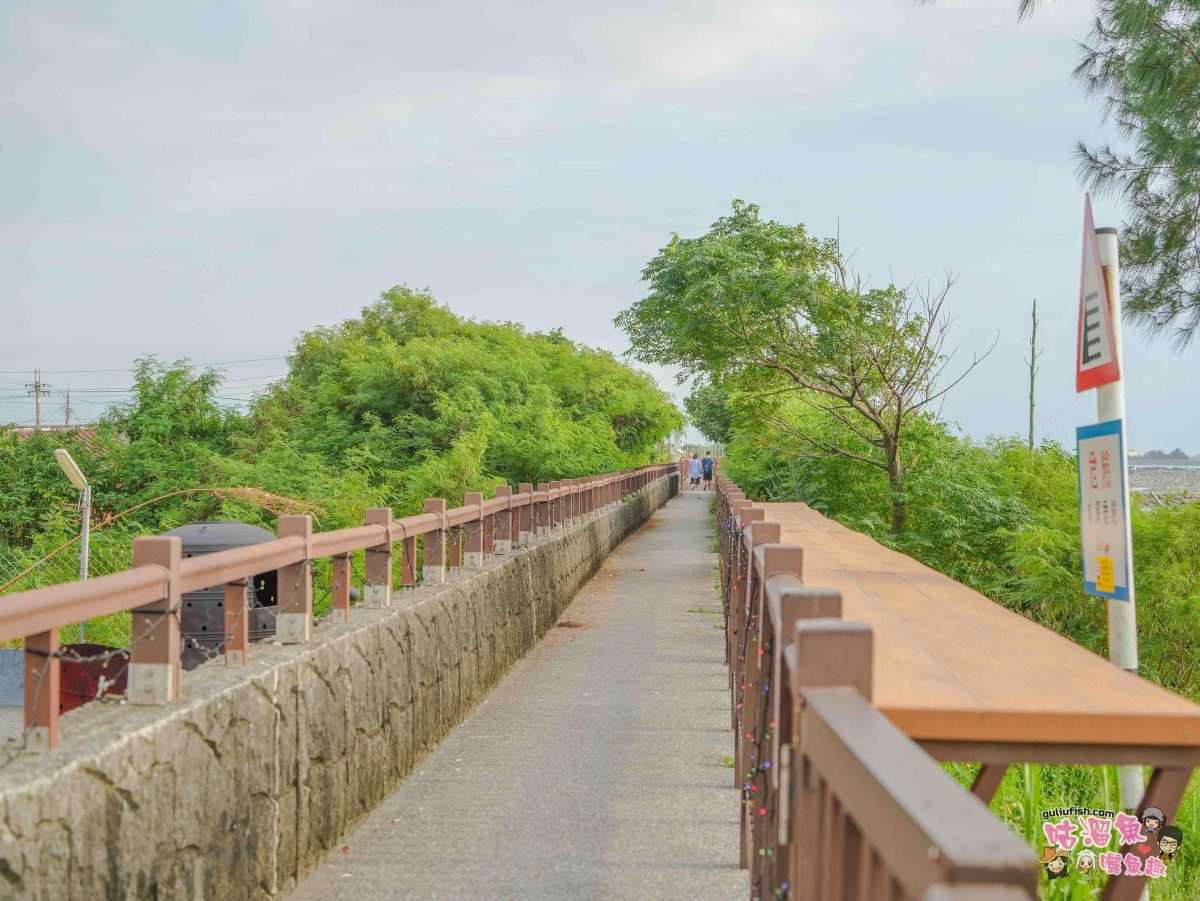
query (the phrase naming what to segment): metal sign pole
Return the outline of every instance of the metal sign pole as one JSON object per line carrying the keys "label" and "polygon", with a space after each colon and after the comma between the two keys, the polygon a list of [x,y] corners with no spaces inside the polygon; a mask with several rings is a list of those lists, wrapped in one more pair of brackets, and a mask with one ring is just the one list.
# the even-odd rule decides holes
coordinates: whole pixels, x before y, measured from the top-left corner
{"label": "metal sign pole", "polygon": [[[86,581],[88,577],[89,563],[91,488],[90,484],[84,486],[81,491],[81,536],[80,559],[80,581]],[[86,621],[81,621],[79,625],[79,643],[86,642]]]}
{"label": "metal sign pole", "polygon": [[[1097,228],[1096,233],[1101,264],[1103,268],[1109,301],[1114,349],[1121,376],[1118,380],[1097,387],[1097,409],[1099,422],[1118,420],[1121,424],[1121,447],[1127,451],[1121,455],[1122,485],[1128,487],[1128,468],[1125,411],[1124,373],[1118,232],[1116,228]],[[1125,515],[1126,547],[1129,551],[1128,570],[1128,600],[1106,599],[1110,659],[1116,665],[1137,675],[1139,667],[1131,529],[1131,516]],[[1137,766],[1122,766],[1118,768],[1121,803],[1122,807],[1131,811],[1139,808],[1144,792],[1143,770]],[[1124,500],[1126,512],[1130,510],[1128,492]]]}

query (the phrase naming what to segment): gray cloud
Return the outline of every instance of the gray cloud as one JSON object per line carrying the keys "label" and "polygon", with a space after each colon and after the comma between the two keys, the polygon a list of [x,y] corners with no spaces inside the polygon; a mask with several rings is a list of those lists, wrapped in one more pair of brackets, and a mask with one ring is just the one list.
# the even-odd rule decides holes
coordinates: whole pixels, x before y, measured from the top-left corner
{"label": "gray cloud", "polygon": [[[640,295],[640,270],[673,231],[698,234],[738,196],[760,202],[770,216],[806,222],[817,234],[840,230],[860,269],[875,281],[961,275],[952,301],[956,339],[967,352],[1001,337],[994,356],[957,390],[947,412],[974,435],[1023,429],[1022,365],[1030,298],[1042,299],[1046,341],[1039,409],[1045,431],[1066,441],[1075,425],[1095,418],[1092,398],[1073,395],[1071,376],[1082,198],[1069,152],[1075,138],[1101,134],[1099,117],[1068,77],[1091,10],[1085,3],[1048,5],[1031,23],[1016,24],[1010,0],[916,8],[901,0],[834,2],[399,3],[339,0],[281,3],[9,0],[0,12],[0,76],[8,89],[0,106],[0,162],[9,176],[0,197],[3,386],[0,419],[29,417],[11,372],[118,367],[142,352],[220,361],[281,354],[299,330],[342,319],[392,283],[427,285],[460,313],[521,321],[622,350],[610,317]],[[1176,414],[1191,390],[1179,373],[1195,370],[1195,353],[1179,359],[1131,335],[1128,366],[1132,443],[1200,448],[1200,425]],[[1116,223],[1120,210],[1101,203],[1098,217]]]}

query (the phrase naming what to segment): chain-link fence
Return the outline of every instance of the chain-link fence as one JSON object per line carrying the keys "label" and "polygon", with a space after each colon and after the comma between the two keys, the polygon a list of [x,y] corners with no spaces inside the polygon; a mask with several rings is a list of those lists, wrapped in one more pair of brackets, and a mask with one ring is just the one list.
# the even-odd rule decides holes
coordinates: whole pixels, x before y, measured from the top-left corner
{"label": "chain-link fence", "polygon": [[[81,576],[79,547],[77,543],[68,547],[49,559],[41,559],[28,552],[0,551],[0,595],[8,594],[78,580]],[[93,543],[89,550],[88,577],[93,578],[129,568],[131,557],[131,541],[122,541],[118,543]]]}

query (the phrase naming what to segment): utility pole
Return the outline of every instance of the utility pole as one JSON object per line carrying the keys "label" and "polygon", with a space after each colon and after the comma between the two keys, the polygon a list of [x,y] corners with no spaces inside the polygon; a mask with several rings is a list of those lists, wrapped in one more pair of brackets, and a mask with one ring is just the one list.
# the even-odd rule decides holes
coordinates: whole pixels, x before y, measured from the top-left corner
{"label": "utility pole", "polygon": [[49,390],[50,386],[42,382],[40,369],[34,371],[34,382],[25,384],[28,390],[27,395],[33,396],[35,400],[35,426],[36,430],[40,431],[42,423],[41,408],[41,398],[44,396],[49,396]]}
{"label": "utility pole", "polygon": [[68,384],[66,391],[64,392],[65,404],[65,425],[69,427],[71,423],[71,418],[73,411],[71,405],[71,399],[70,388]]}
{"label": "utility pole", "polygon": [[1029,403],[1029,420],[1028,447],[1032,451],[1035,445],[1035,386],[1037,370],[1037,360],[1040,354],[1037,348],[1037,331],[1038,327],[1037,302],[1035,297],[1032,307],[1032,330],[1031,334],[1029,368],[1030,372]]}

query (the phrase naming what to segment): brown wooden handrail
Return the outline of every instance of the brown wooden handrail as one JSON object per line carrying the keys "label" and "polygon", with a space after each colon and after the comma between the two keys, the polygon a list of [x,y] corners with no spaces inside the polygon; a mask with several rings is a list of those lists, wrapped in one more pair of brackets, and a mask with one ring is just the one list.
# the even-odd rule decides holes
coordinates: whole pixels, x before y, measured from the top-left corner
{"label": "brown wooden handrail", "polygon": [[779,543],[781,531],[718,470],[715,480],[720,580],[725,607],[736,784],[742,795],[742,863],[751,873],[751,897],[836,901],[870,901],[875,898],[1015,901],[1034,897],[1039,871],[1030,849],[871,704],[873,641],[868,625],[843,621],[840,593],[805,584],[803,547]]}
{"label": "brown wooden handrail", "polygon": [[401,560],[400,584],[406,588],[417,585],[418,538],[426,557],[423,578],[440,582],[449,570],[482,565],[493,556],[506,554],[519,545],[550,536],[563,527],[610,506],[674,471],[674,463],[537,486],[523,485],[520,494],[503,485],[490,500],[477,494],[462,506],[447,510],[443,499],[428,499],[425,512],[394,520],[389,508],[368,509],[363,526],[313,533],[311,516],[280,516],[277,540],[183,559],[178,537],[150,537],[135,539],[133,568],[116,574],[13,594],[0,599],[0,640],[25,639],[25,716],[27,748],[49,750],[57,745],[60,659],[57,631],[67,624],[132,609],[134,637],[129,652],[130,701],[163,704],[179,697],[179,607],[184,593],[225,585],[225,625],[227,660],[245,664],[248,648],[246,582],[263,572],[276,572],[278,596],[277,635],[282,644],[308,641],[312,630],[312,560],[333,559],[333,613],[349,616],[349,554],[365,551],[364,604],[376,607],[391,606],[394,555]]}
{"label": "brown wooden handrail", "polygon": [[1034,898],[1038,879],[1037,862],[1024,842],[990,814],[985,803],[966,791],[852,687],[803,689],[798,733],[800,745],[794,773],[812,772],[813,787],[798,785],[800,817],[818,822],[815,830],[796,820],[802,835],[836,827],[829,814],[849,817],[871,853],[860,849],[860,859],[846,859],[844,845],[828,858],[814,847],[798,849],[802,865],[795,878],[803,898],[805,886],[838,885],[842,894],[815,894],[809,897],[873,898],[872,886],[893,879],[909,898],[922,899],[935,886],[1004,886],[1026,892],[1016,897]]}

